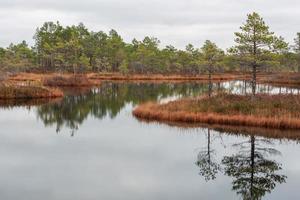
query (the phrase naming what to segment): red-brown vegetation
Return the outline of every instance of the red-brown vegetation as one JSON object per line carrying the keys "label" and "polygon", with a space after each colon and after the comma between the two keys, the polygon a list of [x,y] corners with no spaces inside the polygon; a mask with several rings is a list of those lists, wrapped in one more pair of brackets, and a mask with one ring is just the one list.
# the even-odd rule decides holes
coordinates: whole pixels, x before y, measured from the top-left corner
{"label": "red-brown vegetation", "polygon": [[4,84],[0,85],[0,99],[24,99],[43,98],[53,98],[62,97],[64,93],[60,90],[55,88],[48,88],[43,86],[39,86],[19,85],[7,85]]}
{"label": "red-brown vegetation", "polygon": [[148,120],[153,120],[170,122],[198,123],[215,124],[242,126],[247,126],[286,129],[300,129],[300,96],[292,95],[258,95],[253,101],[251,96],[232,95],[224,94],[219,94],[211,98],[205,97],[194,99],[185,99],[179,100],[165,104],[147,103],[139,106],[132,112],[136,117]]}
{"label": "red-brown vegetation", "polygon": [[[131,74],[125,75],[118,73],[88,73],[84,75],[76,75],[77,79],[81,79],[80,81],[84,85],[99,84],[101,80],[122,81],[208,81],[208,75],[204,74],[194,76],[180,75],[174,75],[152,74]],[[282,74],[274,73],[258,73],[257,78],[258,82],[262,83],[266,83],[290,85],[300,85],[300,73],[280,73]],[[23,82],[43,82],[44,80],[55,79],[68,79],[75,75],[68,73],[61,74],[55,73],[48,73],[44,74],[38,73],[19,73],[9,77],[8,78],[9,81],[18,83]],[[241,80],[251,80],[251,75],[246,73],[232,72],[233,73],[215,74],[212,75],[212,81],[218,81]],[[65,86],[65,81],[59,80],[64,83],[61,84]],[[88,81],[91,83],[84,83],[84,81]]]}
{"label": "red-brown vegetation", "polygon": [[87,76],[85,75],[73,75],[65,76],[67,75],[61,76],[63,75],[58,75],[54,76],[51,76],[47,77],[43,80],[43,84],[47,86],[56,87],[86,87],[95,85],[95,83],[89,80]]}
{"label": "red-brown vegetation", "polygon": [[[44,74],[38,73],[19,73],[8,77],[8,81],[16,84],[24,83],[29,84],[27,83],[44,82],[48,85],[72,87],[82,87],[94,85],[100,84],[99,83],[104,80],[111,81],[143,81],[162,82],[160,81],[169,82],[174,82],[197,81],[208,81],[208,75],[204,74],[197,75],[193,76],[183,75],[174,75],[152,74],[132,74],[124,75],[120,73],[89,73],[82,75],[75,75],[75,79],[73,74],[67,73],[60,74],[56,73],[48,73]],[[300,80],[300,74],[295,73],[283,74],[276,74],[258,73],[257,78],[258,82],[263,83],[293,84],[295,85],[300,84],[297,80]],[[251,75],[246,73],[232,72],[234,73],[214,74],[212,76],[212,81],[219,81],[242,80],[251,80]],[[57,80],[57,83],[53,82]]]}
{"label": "red-brown vegetation", "polygon": [[[207,81],[209,76],[205,74],[193,76],[177,75],[173,75],[153,74],[146,75],[138,74],[125,75],[118,73],[95,73],[93,74],[89,74],[89,78],[93,80],[113,80],[120,81],[124,80],[124,81],[128,80],[133,81],[181,81]],[[230,80],[245,79],[246,77],[247,76],[237,73],[233,74],[216,74],[212,75],[212,81],[225,81]]]}
{"label": "red-brown vegetation", "polygon": [[276,74],[265,77],[262,77],[260,82],[267,83],[275,84],[286,85],[300,85],[300,73],[279,73],[281,74]]}

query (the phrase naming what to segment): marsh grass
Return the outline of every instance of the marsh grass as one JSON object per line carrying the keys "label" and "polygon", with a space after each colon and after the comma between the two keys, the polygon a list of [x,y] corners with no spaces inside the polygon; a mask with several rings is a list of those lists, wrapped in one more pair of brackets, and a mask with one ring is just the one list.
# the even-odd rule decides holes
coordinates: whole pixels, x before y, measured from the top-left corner
{"label": "marsh grass", "polygon": [[281,74],[276,74],[266,77],[262,78],[261,81],[267,83],[279,84],[290,85],[300,85],[300,73],[279,73]]}
{"label": "marsh grass", "polygon": [[[95,80],[115,80],[120,81],[124,80],[139,81],[137,80],[144,81],[152,81],[161,81],[165,80],[174,81],[207,81],[209,76],[205,74],[201,75],[192,76],[190,75],[174,75],[154,74],[148,74],[150,75],[144,74],[131,74],[125,75],[117,73],[94,73],[96,74],[91,74],[90,73],[89,78]],[[211,77],[213,81],[224,81],[229,80],[242,79],[246,77],[245,75],[239,74],[215,74]]]}
{"label": "marsh grass", "polygon": [[193,123],[221,124],[225,125],[246,126],[273,128],[278,128],[282,129],[286,128],[295,129],[300,129],[300,96],[294,95],[257,95],[253,101],[251,96],[247,96],[228,94],[218,94],[210,98],[209,97],[182,99],[165,104],[149,103],[143,104],[137,107],[133,112],[136,117],[149,120],[166,121]]}
{"label": "marsh grass", "polygon": [[51,98],[62,97],[64,93],[60,90],[55,88],[49,88],[42,86],[22,85],[9,85],[1,84],[0,87],[0,99],[25,99],[44,98]]}
{"label": "marsh grass", "polygon": [[63,75],[55,75],[47,77],[43,80],[43,84],[46,86],[57,87],[85,87],[94,85],[96,84],[89,80],[87,76],[82,74],[77,74],[79,75],[67,75],[69,76]]}

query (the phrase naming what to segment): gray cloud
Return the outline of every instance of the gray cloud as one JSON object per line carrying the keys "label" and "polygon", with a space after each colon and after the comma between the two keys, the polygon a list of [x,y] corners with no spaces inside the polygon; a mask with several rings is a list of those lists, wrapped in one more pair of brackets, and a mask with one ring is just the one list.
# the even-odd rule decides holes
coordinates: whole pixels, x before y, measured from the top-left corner
{"label": "gray cloud", "polygon": [[198,46],[202,44],[204,40],[210,39],[218,43],[221,47],[226,48],[233,44],[233,34],[244,21],[247,13],[255,11],[259,12],[270,26],[272,30],[286,38],[290,42],[295,35],[297,31],[300,31],[297,26],[300,22],[300,14],[298,11],[300,7],[300,2],[297,0],[279,0],[275,1],[269,0],[212,0],[208,1],[192,0],[150,0],[128,0],[124,1],[118,0],[67,0],[63,1],[59,0],[1,0],[0,11],[0,46],[6,46],[11,42],[18,42],[23,39],[27,40],[31,44],[33,43],[32,39],[35,29],[45,21],[55,21],[59,20],[63,25],[74,24],[82,22],[89,28],[95,31],[102,30],[107,31],[112,28],[116,29],[123,37],[127,42],[134,38],[142,39],[145,35],[149,35],[157,37],[162,41],[162,45],[172,44],[179,48],[183,48],[188,43],[192,43]]}

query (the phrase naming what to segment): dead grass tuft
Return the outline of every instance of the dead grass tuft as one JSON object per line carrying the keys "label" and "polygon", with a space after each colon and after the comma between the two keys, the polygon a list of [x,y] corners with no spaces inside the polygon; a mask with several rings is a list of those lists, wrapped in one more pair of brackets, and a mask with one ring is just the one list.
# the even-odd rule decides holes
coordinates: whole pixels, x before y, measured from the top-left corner
{"label": "dead grass tuft", "polygon": [[63,96],[63,92],[61,90],[57,89],[49,88],[41,86],[30,86],[10,85],[6,85],[2,84],[1,86],[0,84],[0,99],[24,99],[43,98],[52,98],[61,97]]}

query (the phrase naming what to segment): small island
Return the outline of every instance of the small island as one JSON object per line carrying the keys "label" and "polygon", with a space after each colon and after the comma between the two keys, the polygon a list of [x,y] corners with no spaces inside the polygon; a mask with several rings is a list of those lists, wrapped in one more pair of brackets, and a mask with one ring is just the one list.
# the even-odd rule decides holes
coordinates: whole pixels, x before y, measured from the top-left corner
{"label": "small island", "polygon": [[29,99],[48,98],[55,98],[62,97],[64,93],[60,90],[56,88],[51,88],[43,86],[33,85],[17,85],[1,84],[0,87],[0,98],[1,100],[6,99]]}
{"label": "small island", "polygon": [[219,94],[217,94],[210,97],[208,96],[193,98],[182,99],[163,104],[155,103],[146,103],[138,106],[133,112],[134,116],[141,119],[165,122],[201,123],[208,124],[215,124],[241,126],[249,126],[269,128],[288,129],[300,129],[300,97],[297,95],[266,95],[264,94],[256,95],[254,99],[252,95]]}

